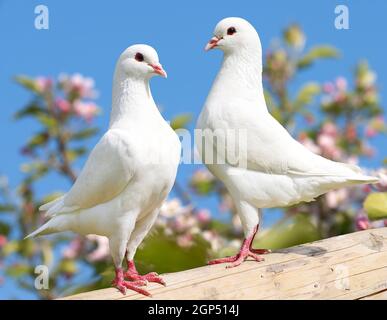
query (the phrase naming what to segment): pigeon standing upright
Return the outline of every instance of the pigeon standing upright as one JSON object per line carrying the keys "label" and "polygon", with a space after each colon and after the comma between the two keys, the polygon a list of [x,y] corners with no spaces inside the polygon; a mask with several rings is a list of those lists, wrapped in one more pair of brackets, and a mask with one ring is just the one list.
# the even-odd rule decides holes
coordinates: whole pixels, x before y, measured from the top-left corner
{"label": "pigeon standing upright", "polygon": [[[112,284],[125,294],[127,288],[146,295],[150,293],[139,287],[150,281],[164,284],[163,280],[155,273],[139,276],[133,261],[136,250],[155,221],[161,206],[174,184],[181,153],[181,146],[179,138],[161,115],[152,97],[148,80],[155,75],[167,76],[161,65],[156,51],[150,45],[132,45],[122,53],[117,62],[113,81],[112,108],[109,128],[91,152],[83,169],[69,192],[57,199],[40,207],[52,218],[28,237],[70,230],[84,235],[96,234],[108,237],[116,275]],[[126,253],[128,268],[127,272],[123,271],[122,264]]]}
{"label": "pigeon standing upright", "polygon": [[[352,165],[331,161],[313,153],[291,137],[284,127],[271,116],[265,102],[262,83],[262,56],[260,39],[254,27],[242,18],[227,18],[220,21],[215,27],[214,36],[206,46],[206,50],[217,48],[223,51],[224,56],[221,68],[214,82],[197,122],[197,129],[202,139],[196,139],[198,149],[203,161],[211,172],[224,183],[232,198],[242,223],[245,239],[238,254],[234,256],[213,260],[210,264],[230,262],[229,268],[241,264],[248,256],[258,261],[264,260],[259,254],[269,253],[267,249],[252,249],[252,242],[260,224],[260,208],[282,207],[292,205],[303,201],[308,202],[332,189],[358,184],[375,183],[378,179],[362,174],[360,168]],[[212,157],[207,158],[208,152],[213,153]],[[229,153],[231,147],[235,153]],[[216,154],[216,161],[211,161]]]}

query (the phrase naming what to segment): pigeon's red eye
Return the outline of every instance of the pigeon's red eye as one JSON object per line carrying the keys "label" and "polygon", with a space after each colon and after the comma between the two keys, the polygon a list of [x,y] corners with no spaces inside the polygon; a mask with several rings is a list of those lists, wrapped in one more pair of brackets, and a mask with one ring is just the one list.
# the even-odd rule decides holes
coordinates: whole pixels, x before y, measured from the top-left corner
{"label": "pigeon's red eye", "polygon": [[142,62],[144,61],[144,58],[143,54],[139,53],[136,53],[135,58],[137,61]]}
{"label": "pigeon's red eye", "polygon": [[232,34],[236,33],[236,29],[233,27],[231,27],[227,29],[227,35],[234,35]]}

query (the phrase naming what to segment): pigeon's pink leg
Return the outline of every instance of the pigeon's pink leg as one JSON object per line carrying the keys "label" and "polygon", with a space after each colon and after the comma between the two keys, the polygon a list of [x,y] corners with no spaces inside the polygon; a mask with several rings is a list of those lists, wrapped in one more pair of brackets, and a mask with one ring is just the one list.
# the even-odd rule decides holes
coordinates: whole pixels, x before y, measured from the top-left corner
{"label": "pigeon's pink leg", "polygon": [[212,265],[213,264],[228,263],[228,262],[232,263],[225,268],[230,268],[238,266],[245,260],[249,257],[251,257],[258,262],[265,260],[257,254],[266,254],[272,252],[267,249],[252,249],[252,243],[260,225],[257,225],[254,230],[253,235],[245,239],[238,254],[234,256],[217,259],[209,261],[208,264]]}
{"label": "pigeon's pink leg", "polygon": [[138,280],[142,281],[155,282],[165,286],[166,285],[164,281],[156,272],[152,272],[144,275],[140,275],[137,270],[135,266],[135,264],[133,260],[128,260],[127,262],[128,268],[125,274],[124,273],[125,278],[130,279],[128,280],[138,281]]}
{"label": "pigeon's pink leg", "polygon": [[115,273],[116,274],[114,280],[112,281],[112,285],[118,289],[121,293],[125,295],[127,289],[135,291],[146,296],[152,296],[149,292],[145,290],[140,288],[140,286],[142,286],[146,285],[146,281],[140,280],[135,281],[131,282],[124,279],[124,273],[122,268],[116,268]]}

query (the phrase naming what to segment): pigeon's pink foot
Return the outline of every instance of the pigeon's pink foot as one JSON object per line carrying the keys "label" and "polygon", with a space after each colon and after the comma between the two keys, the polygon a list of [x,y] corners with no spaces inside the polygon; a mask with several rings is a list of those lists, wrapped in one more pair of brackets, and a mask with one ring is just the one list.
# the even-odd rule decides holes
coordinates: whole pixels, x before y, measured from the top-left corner
{"label": "pigeon's pink foot", "polygon": [[225,263],[232,263],[225,268],[230,268],[238,266],[249,257],[253,258],[256,262],[264,261],[264,258],[258,255],[270,253],[271,251],[267,249],[252,249],[252,243],[256,234],[258,230],[259,224],[254,230],[253,235],[245,239],[240,250],[238,254],[234,256],[228,257],[212,260],[208,262],[209,265]]}
{"label": "pigeon's pink foot", "polygon": [[128,267],[128,269],[126,273],[125,271],[124,277],[130,280],[135,281],[155,282],[165,286],[166,284],[164,280],[155,272],[152,272],[144,275],[140,275],[136,269],[133,259],[129,261],[127,261]]}
{"label": "pigeon's pink foot", "polygon": [[112,286],[116,287],[121,293],[125,295],[127,290],[127,289],[132,290],[140,294],[147,296],[152,296],[149,292],[139,287],[146,285],[146,281],[141,280],[131,281],[133,282],[124,280],[124,273],[122,268],[117,268],[115,272],[116,272],[116,276],[112,282]]}
{"label": "pigeon's pink foot", "polygon": [[256,254],[266,254],[271,253],[271,250],[269,249],[258,249],[250,248],[250,251]]}

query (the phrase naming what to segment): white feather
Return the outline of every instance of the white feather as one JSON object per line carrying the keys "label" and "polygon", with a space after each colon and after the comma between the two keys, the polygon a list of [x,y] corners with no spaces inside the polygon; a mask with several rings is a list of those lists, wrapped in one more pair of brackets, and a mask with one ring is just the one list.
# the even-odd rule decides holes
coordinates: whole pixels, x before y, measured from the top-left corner
{"label": "white feather", "polygon": [[[82,171],[71,189],[63,196],[42,206],[40,210],[46,210],[51,219],[28,237],[70,230],[82,234],[97,234],[109,237],[111,251],[116,267],[120,267],[127,248],[129,257],[133,257],[138,246],[154,222],[157,212],[173,186],[175,179],[180,156],[180,141],[167,122],[162,118],[152,97],[148,80],[155,74],[149,64],[159,64],[158,57],[154,49],[145,45],[134,45],[124,51],[117,63],[114,77],[111,119],[109,129],[91,152]],[[134,58],[137,52],[141,52],[146,60],[142,63]]]}
{"label": "white feather", "polygon": [[[216,135],[216,140],[211,140],[208,136],[204,135],[208,149],[204,149],[200,142],[198,146],[199,152],[205,160],[205,150],[211,150],[215,153],[223,155],[223,163],[206,164],[210,171],[225,183],[233,198],[244,225],[246,235],[250,235],[259,219],[257,208],[279,207],[291,205],[303,201],[312,201],[318,196],[332,189],[356,184],[377,182],[377,178],[365,176],[358,167],[329,160],[313,153],[293,138],[280,123],[272,117],[268,111],[264,97],[262,82],[262,57],[259,36],[253,27],[245,20],[238,18],[226,18],[217,24],[214,34],[219,39],[217,47],[224,51],[224,57],[221,68],[213,84],[197,123],[197,129],[222,132],[245,132],[246,142],[241,144],[239,140],[230,141],[228,134]],[[234,143],[239,155],[238,163],[233,162],[228,158],[227,147]],[[229,36],[226,30],[233,26],[237,32]],[[218,150],[226,145],[226,151]]]}

